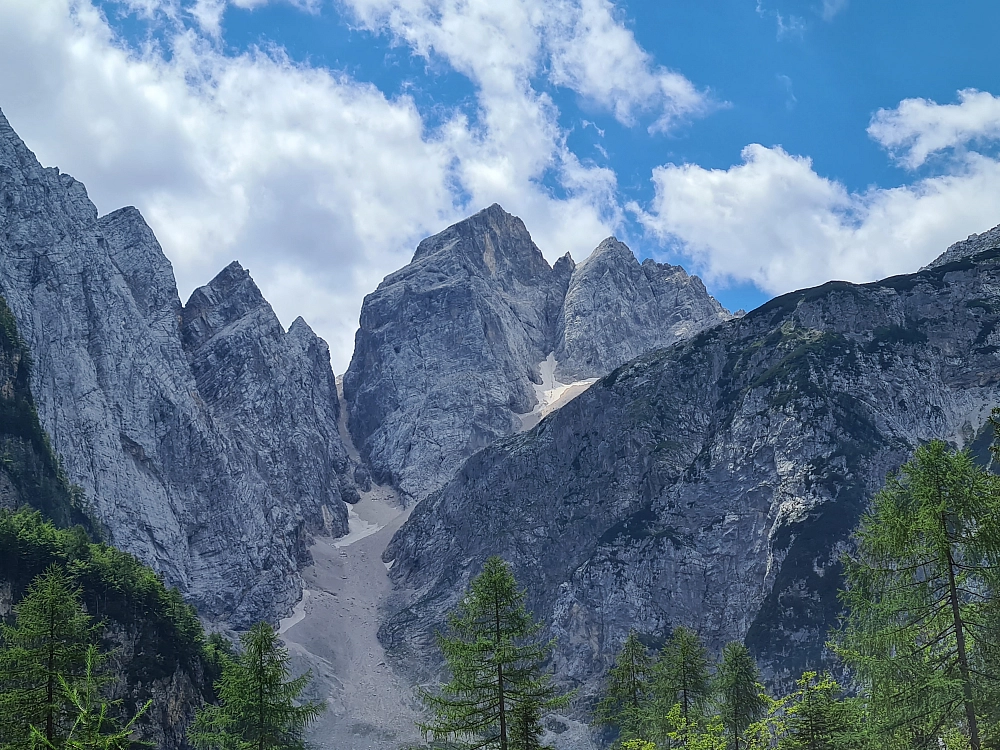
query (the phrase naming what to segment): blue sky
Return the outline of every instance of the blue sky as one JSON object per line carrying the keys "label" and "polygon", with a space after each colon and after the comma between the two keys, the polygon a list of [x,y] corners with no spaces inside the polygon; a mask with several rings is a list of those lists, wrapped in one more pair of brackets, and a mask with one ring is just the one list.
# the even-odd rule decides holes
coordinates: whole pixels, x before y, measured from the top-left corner
{"label": "blue sky", "polygon": [[102,213],[132,203],[147,217],[172,261],[184,296],[235,257],[248,266],[286,324],[301,313],[331,342],[337,372],[346,366],[361,299],[386,274],[406,262],[419,238],[495,201],[522,217],[549,260],[569,250],[579,261],[607,234],[616,233],[640,256],[685,265],[729,308],[751,308],[776,294],[833,277],[861,281],[919,268],[952,242],[1000,223],[1000,169],[995,146],[1000,133],[1000,54],[991,36],[1000,21],[998,4],[841,0],[719,0],[712,2],[573,0],[4,0],[0,15],[0,107],[39,158],[82,179]]}

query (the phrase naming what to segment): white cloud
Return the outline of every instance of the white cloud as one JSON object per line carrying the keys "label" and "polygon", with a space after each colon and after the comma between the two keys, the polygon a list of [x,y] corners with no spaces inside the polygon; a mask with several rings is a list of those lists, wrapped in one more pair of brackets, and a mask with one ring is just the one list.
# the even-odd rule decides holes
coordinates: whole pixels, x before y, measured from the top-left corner
{"label": "white cloud", "polygon": [[647,229],[675,245],[710,282],[750,281],[769,293],[781,293],[835,279],[863,282],[897,273],[911,272],[934,258],[955,240],[989,228],[1000,222],[995,196],[1000,192],[1000,161],[970,152],[946,174],[925,178],[907,186],[852,193],[841,184],[816,174],[809,159],[790,155],[779,147],[769,148],[754,144],[743,149],[743,162],[726,170],[708,170],[696,165],[665,165],[654,170],[656,197],[649,213],[632,206]]}
{"label": "white cloud", "polygon": [[969,89],[958,92],[959,103],[943,105],[921,98],[903,100],[895,110],[878,110],[868,130],[870,135],[894,154],[901,164],[912,169],[920,167],[934,154],[948,149],[966,146],[971,143],[1000,139],[1000,99],[986,92]]}
{"label": "white cloud", "polygon": [[777,38],[780,40],[791,37],[803,38],[806,30],[806,24],[803,18],[790,14],[787,18],[779,12],[775,12],[775,16],[777,27]]}
{"label": "white cloud", "polygon": [[[456,112],[438,129],[429,130],[411,98],[389,98],[374,87],[325,70],[298,65],[273,52],[225,56],[211,36],[216,17],[210,13],[193,29],[183,25],[198,5],[167,0],[128,0],[132,9],[164,20],[168,41],[137,50],[116,39],[101,13],[87,0],[5,0],[0,3],[0,70],[21,72],[0,77],[0,107],[45,165],[58,165],[84,182],[102,213],[130,203],[143,211],[173,263],[183,295],[205,282],[234,257],[248,267],[286,325],[300,313],[330,342],[338,373],[349,361],[361,300],[387,274],[407,262],[418,239],[496,200],[524,219],[550,260],[571,249],[578,259],[622,222],[613,171],[581,163],[568,149],[551,99],[529,86],[539,40],[537,23],[496,11],[496,4],[478,4],[475,16],[450,19],[439,28],[413,30],[411,43],[449,49],[448,59],[478,85],[480,110],[475,122]],[[557,184],[558,198],[543,184]]]}
{"label": "white cloud", "polygon": [[484,98],[512,91],[520,96],[531,89],[530,77],[544,73],[552,84],[568,88],[614,113],[621,123],[633,126],[642,112],[653,115],[652,131],[667,130],[680,120],[706,113],[713,105],[709,96],[681,75],[657,65],[616,15],[615,6],[607,0],[508,0],[500,4],[492,0],[343,0],[355,13],[360,24],[372,30],[386,30],[428,58],[436,54],[481,85]]}
{"label": "white cloud", "polygon": [[850,0],[823,0],[821,14],[823,20],[828,22],[833,20],[835,16],[847,8]]}

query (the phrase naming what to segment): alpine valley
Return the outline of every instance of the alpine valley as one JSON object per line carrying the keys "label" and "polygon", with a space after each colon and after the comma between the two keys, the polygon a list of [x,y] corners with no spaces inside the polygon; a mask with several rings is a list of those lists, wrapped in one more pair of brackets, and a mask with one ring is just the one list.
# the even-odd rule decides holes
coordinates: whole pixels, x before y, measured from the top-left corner
{"label": "alpine valley", "polygon": [[[195,609],[206,630],[233,633],[263,618],[278,625],[297,667],[313,669],[312,696],[327,706],[310,739],[326,748],[396,748],[417,742],[415,688],[441,672],[435,635],[489,555],[508,560],[545,635],[557,639],[551,665],[559,683],[580,689],[573,706],[548,721],[546,741],[561,749],[599,747],[603,737],[587,723],[597,687],[631,628],[655,646],[678,624],[694,628],[716,654],[727,641],[743,640],[775,686],[827,662],[826,635],[839,616],[840,556],[870,497],[921,443],[937,438],[985,454],[987,418],[1000,399],[1000,228],[958,243],[925,269],[861,286],[838,281],[778,297],[750,313],[729,313],[682,267],[643,261],[615,237],[604,240],[581,263],[566,255],[550,266],[521,221],[496,204],[419,243],[409,264],[387,277],[363,304],[353,359],[340,379],[333,374],[327,346],[300,317],[286,331],[247,271],[235,261],[182,303],[169,262],[137,209],[127,207],[101,217],[81,184],[56,168],[43,168],[0,113],[0,508],[32,506],[62,530],[76,524],[149,567]],[[147,674],[120,667],[124,695],[155,700],[153,736],[161,748],[185,748],[184,727],[211,692],[212,660],[196,650],[188,620],[123,606],[114,631],[130,653],[159,654]],[[27,583],[16,568],[0,570],[0,617]]]}

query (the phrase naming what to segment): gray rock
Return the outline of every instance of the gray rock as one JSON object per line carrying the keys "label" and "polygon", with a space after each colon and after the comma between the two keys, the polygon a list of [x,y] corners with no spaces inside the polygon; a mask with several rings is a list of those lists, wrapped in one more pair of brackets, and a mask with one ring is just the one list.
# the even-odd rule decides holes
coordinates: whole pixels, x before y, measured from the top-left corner
{"label": "gray rock", "polygon": [[861,286],[838,282],[782,296],[746,315],[625,364],[527,433],[505,438],[471,458],[447,486],[418,505],[385,551],[397,597],[381,626],[380,637],[392,657],[417,674],[435,665],[434,633],[486,556],[498,553],[511,562],[535,612],[557,640],[556,674],[591,693],[631,627],[655,642],[677,624],[695,628],[716,652],[729,640],[745,640],[774,684],[824,663],[824,641],[838,614],[839,557],[870,496],[919,443],[938,437],[965,446],[977,435],[1000,395],[1000,250],[990,250],[967,261]]}
{"label": "gray rock", "polygon": [[364,301],[353,360],[343,380],[351,433],[376,482],[391,483],[418,500],[443,485],[467,458],[499,438],[514,433],[538,402],[535,386],[542,385],[541,363],[554,353],[558,374],[573,381],[602,375],[636,355],[671,343],[730,317],[697,280],[680,269],[648,261],[641,266],[628,248],[612,238],[604,242],[587,261],[577,266],[568,254],[550,267],[520,220],[494,205],[420,243],[410,264],[390,276]]}
{"label": "gray rock", "polygon": [[0,292],[7,299],[35,361],[31,385],[41,420],[71,480],[81,485],[114,544],[137,556],[182,590],[205,616],[224,617],[237,626],[286,612],[299,596],[297,570],[306,556],[306,536],[324,527],[324,505],[328,532],[347,533],[346,508],[341,500],[353,471],[337,432],[338,403],[326,345],[298,320],[286,334],[244,270],[232,265],[182,308],[169,262],[137,210],[129,207],[100,218],[81,183],[51,167],[43,170],[0,113]]}
{"label": "gray rock", "polygon": [[569,284],[559,323],[559,339],[554,353],[558,366],[557,374],[566,382],[602,376],[637,356],[691,337],[707,327],[728,320],[729,314],[707,291],[699,278],[689,276],[681,267],[657,263],[649,258],[640,264],[626,245],[611,237],[602,242],[587,259],[576,267]]}
{"label": "gray rock", "polygon": [[926,268],[935,268],[947,264],[967,259],[986,251],[1000,247],[1000,226],[979,234],[972,234],[965,240],[955,243],[928,265]]}

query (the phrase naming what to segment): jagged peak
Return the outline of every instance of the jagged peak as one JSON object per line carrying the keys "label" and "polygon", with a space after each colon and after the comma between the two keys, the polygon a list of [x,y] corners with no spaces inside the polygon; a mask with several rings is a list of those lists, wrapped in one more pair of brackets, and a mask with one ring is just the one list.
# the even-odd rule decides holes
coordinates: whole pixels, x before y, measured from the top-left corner
{"label": "jagged peak", "polygon": [[499,204],[495,203],[490,206],[421,241],[417,247],[411,264],[417,264],[430,258],[459,259],[464,263],[471,262],[481,269],[482,274],[492,276],[498,274],[520,278],[526,280],[531,277],[540,277],[550,272],[551,268],[534,242],[522,220],[506,211]]}
{"label": "jagged peak", "polygon": [[982,252],[1000,247],[1000,225],[979,234],[971,234],[966,239],[953,244],[922,270],[936,267],[974,256]]}
{"label": "jagged peak", "polygon": [[209,339],[222,329],[262,309],[273,318],[275,314],[247,270],[235,259],[221,271],[207,284],[196,289],[191,295],[182,312],[185,344],[189,346],[197,346]]}
{"label": "jagged peak", "polygon": [[593,258],[602,258],[611,257],[618,258],[638,264],[638,261],[629,247],[614,236],[609,236],[602,241],[592,252],[588,259]]}

